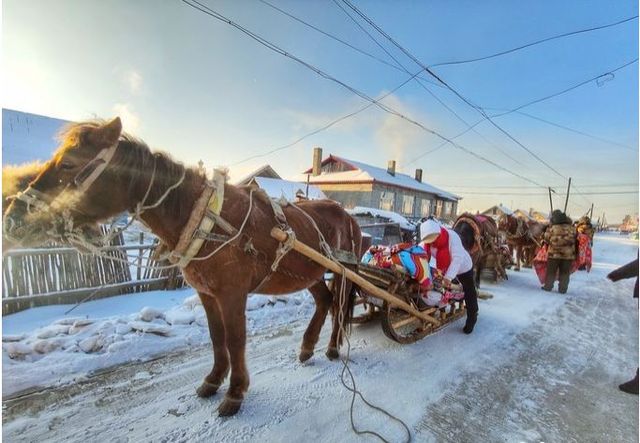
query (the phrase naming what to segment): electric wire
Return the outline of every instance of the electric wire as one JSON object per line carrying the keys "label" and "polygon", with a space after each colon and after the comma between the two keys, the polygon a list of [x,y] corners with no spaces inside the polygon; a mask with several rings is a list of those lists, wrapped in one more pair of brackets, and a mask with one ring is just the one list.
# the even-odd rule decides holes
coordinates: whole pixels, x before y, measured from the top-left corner
{"label": "electric wire", "polygon": [[546,188],[545,186],[533,180],[511,170],[457,143],[436,131],[425,126],[390,107],[379,102],[373,99],[366,94],[327,73],[272,43],[257,34],[238,24],[228,18],[196,0],[180,0],[185,4],[207,15],[231,26],[237,29],[264,46],[273,51],[293,60],[324,78],[338,84],[367,101],[371,102],[384,111],[394,115],[404,120],[445,141],[447,141],[455,147],[484,162],[490,164],[503,171],[542,188]]}
{"label": "electric wire", "polygon": [[[424,90],[447,110],[451,113],[470,130],[471,130],[500,153],[514,162],[522,166],[522,163],[513,157],[500,147],[486,138],[486,137],[476,130],[463,118],[453,109],[449,106],[425,85],[422,82],[420,78],[415,78],[415,80],[423,90]],[[340,4],[338,0],[332,0],[342,11],[349,18],[377,45],[406,73],[410,74],[409,70],[380,43],[378,42],[376,38],[372,35]],[[435,149],[431,151],[434,152],[443,146],[439,146]],[[402,168],[402,164],[398,167]]]}
{"label": "electric wire", "polygon": [[515,52],[527,48],[557,39],[594,31],[600,30],[618,25],[637,19],[639,15],[635,15],[615,22],[599,26],[564,33],[538,40],[506,50],[502,51],[486,56],[463,60],[444,62],[429,65],[430,68],[435,67],[451,65],[456,65],[477,62],[497,57]]}
{"label": "electric wire", "polygon": [[[258,1],[288,17],[308,27],[325,36],[350,48],[359,53],[399,71],[405,72],[403,69],[379,57],[353,45],[343,39],[323,30],[316,26],[300,18],[265,0],[258,0]],[[431,80],[422,77],[422,80],[426,81],[435,86],[443,88],[443,86]],[[420,74],[422,74],[421,70]]]}
{"label": "electric wire", "polygon": [[[518,140],[511,134],[495,122],[487,113],[483,108],[473,103],[450,85],[401,45],[387,33],[370,18],[356,7],[348,0],[341,1],[348,6],[375,29],[408,57],[430,74],[464,102],[477,111],[498,130],[523,149],[554,173],[566,180],[569,179],[537,154]],[[577,195],[583,194],[578,187],[574,185]],[[620,69],[636,61],[637,59],[619,68]],[[613,74],[613,71],[606,74],[606,75]],[[542,99],[547,99],[552,97],[546,97]],[[567,90],[561,92],[569,92]],[[579,87],[580,85],[574,86]]]}

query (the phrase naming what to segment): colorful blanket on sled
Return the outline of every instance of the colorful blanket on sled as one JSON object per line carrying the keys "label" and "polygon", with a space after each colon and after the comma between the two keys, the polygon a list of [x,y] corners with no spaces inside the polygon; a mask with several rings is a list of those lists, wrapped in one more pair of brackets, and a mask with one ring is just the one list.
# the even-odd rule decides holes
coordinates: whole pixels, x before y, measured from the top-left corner
{"label": "colorful blanket on sled", "polygon": [[363,256],[361,262],[369,265],[387,269],[399,267],[405,271],[422,286],[427,286],[431,285],[432,280],[428,256],[426,252],[422,247],[408,243],[400,243],[389,247],[383,246],[372,246]]}
{"label": "colorful blanket on sled", "polygon": [[[570,273],[572,273],[583,267],[589,272],[590,272],[592,265],[592,252],[589,235],[579,233],[577,236],[577,246],[578,250],[576,258],[572,264]],[[548,255],[548,248],[546,244],[538,250],[533,262],[534,269],[541,283],[545,284]]]}

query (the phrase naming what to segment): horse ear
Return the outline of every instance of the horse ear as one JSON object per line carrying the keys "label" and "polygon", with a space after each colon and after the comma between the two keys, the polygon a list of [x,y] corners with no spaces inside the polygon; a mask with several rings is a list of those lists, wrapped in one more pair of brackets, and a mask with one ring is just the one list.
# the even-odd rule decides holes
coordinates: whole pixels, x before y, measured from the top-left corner
{"label": "horse ear", "polygon": [[122,131],[122,123],[120,117],[116,117],[110,121],[102,126],[92,131],[89,135],[91,140],[95,143],[101,146],[110,146],[117,143]]}

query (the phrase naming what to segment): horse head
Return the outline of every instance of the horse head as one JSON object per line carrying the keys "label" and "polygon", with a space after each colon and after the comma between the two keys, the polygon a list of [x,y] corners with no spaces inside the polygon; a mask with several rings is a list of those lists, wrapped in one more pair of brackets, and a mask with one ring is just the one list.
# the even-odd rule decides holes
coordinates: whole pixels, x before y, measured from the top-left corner
{"label": "horse head", "polygon": [[517,228],[517,220],[512,216],[508,214],[503,214],[499,219],[498,223],[498,227],[499,231],[503,231],[504,232],[513,234]]}
{"label": "horse head", "polygon": [[122,125],[119,117],[109,122],[85,122],[71,125],[61,134],[59,146],[50,160],[38,168],[28,187],[24,191],[17,194],[4,213],[4,235],[13,243],[27,247],[40,245],[50,239],[62,239],[69,230],[82,229],[120,213],[127,209],[126,192],[113,192],[118,188],[113,186],[123,183],[123,174],[118,171],[119,163],[118,147],[122,129]]}

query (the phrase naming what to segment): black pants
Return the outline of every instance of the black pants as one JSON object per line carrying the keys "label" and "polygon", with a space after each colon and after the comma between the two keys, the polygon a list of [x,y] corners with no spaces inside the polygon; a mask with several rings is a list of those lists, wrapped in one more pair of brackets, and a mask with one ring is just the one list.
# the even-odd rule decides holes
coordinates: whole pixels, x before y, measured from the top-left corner
{"label": "black pants", "polygon": [[556,273],[559,273],[559,292],[563,294],[567,292],[570,278],[570,270],[573,260],[569,259],[557,259],[549,258],[547,262],[546,278],[545,281],[544,289],[549,291],[553,289]]}
{"label": "black pants", "polygon": [[466,304],[467,316],[474,316],[477,314],[478,310],[477,292],[474,280],[474,276],[473,269],[469,271],[464,273],[457,276],[458,281],[460,282],[463,287],[465,304]]}

